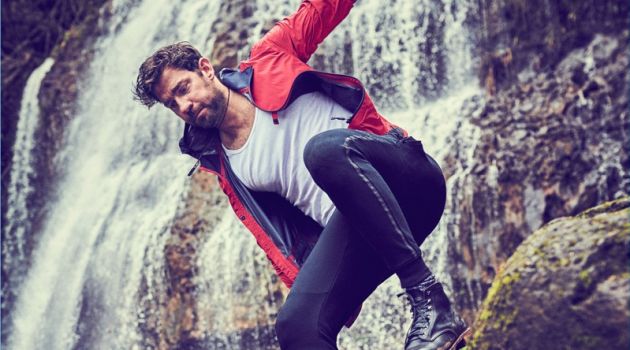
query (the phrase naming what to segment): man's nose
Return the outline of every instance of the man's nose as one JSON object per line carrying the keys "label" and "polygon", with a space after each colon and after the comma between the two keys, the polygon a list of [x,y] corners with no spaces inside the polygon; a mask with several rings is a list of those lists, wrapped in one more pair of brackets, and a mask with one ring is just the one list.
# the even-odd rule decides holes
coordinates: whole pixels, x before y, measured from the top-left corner
{"label": "man's nose", "polygon": [[178,109],[179,114],[188,116],[191,112],[192,108],[192,103],[182,98],[175,98],[175,102],[177,103]]}

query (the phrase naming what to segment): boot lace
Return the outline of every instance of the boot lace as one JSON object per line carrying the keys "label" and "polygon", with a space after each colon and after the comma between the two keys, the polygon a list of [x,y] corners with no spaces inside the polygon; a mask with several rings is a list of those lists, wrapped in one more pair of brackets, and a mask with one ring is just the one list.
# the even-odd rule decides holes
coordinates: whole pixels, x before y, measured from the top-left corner
{"label": "boot lace", "polygon": [[409,295],[405,293],[401,293],[397,296],[405,296],[410,304],[411,304],[411,308],[410,312],[412,313],[413,317],[412,323],[408,333],[408,339],[410,340],[417,337],[420,338],[425,338],[427,334],[427,331],[430,325],[431,298],[419,298],[419,300],[414,301],[414,299]]}

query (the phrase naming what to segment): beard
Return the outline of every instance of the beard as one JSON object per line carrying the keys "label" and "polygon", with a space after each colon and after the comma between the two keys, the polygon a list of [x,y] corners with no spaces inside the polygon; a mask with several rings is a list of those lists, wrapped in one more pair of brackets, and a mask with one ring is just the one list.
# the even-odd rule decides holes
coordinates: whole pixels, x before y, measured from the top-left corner
{"label": "beard", "polygon": [[197,112],[197,116],[192,118],[191,124],[195,126],[208,129],[211,128],[218,128],[222,123],[225,118],[225,115],[227,111],[227,105],[226,96],[217,89],[213,97],[209,102],[201,104],[199,111]]}

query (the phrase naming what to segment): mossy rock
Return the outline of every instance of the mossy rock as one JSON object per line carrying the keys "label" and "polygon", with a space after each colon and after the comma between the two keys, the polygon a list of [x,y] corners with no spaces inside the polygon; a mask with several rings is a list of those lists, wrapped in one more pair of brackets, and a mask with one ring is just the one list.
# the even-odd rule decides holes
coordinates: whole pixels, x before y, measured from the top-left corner
{"label": "mossy rock", "polygon": [[549,223],[528,237],[507,261],[493,282],[475,322],[473,339],[467,349],[626,349],[630,348],[630,274],[629,265],[630,243],[630,198],[623,198],[594,208],[574,217],[559,218]]}

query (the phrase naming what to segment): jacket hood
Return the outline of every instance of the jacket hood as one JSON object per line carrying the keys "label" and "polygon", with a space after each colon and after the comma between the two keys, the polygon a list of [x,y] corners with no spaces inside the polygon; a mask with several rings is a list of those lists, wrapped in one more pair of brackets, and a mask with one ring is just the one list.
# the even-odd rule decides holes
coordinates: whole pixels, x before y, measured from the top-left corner
{"label": "jacket hood", "polygon": [[196,127],[186,123],[184,129],[183,135],[179,142],[180,151],[185,154],[188,154],[197,159],[204,155],[212,154],[216,154],[220,141],[217,129],[209,129]]}

